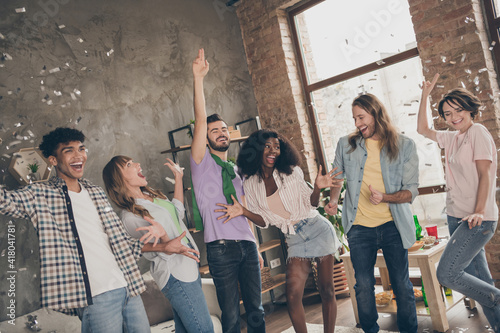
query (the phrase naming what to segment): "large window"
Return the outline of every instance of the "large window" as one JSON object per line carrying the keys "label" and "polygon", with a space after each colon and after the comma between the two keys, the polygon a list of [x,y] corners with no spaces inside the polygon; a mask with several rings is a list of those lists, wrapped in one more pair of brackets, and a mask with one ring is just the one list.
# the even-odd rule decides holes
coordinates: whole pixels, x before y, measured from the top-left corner
{"label": "large window", "polygon": [[500,0],[483,0],[485,12],[486,19],[487,21],[491,44],[490,45],[490,49],[493,53],[494,58],[496,63],[497,69],[500,68],[500,41],[499,37],[500,31]]}
{"label": "large window", "polygon": [[[352,100],[362,93],[372,93],[382,101],[388,110],[393,121],[400,131],[416,141],[420,162],[420,187],[430,187],[445,183],[440,150],[435,143],[416,134],[417,116],[421,93],[420,84],[423,80],[423,69],[416,47],[416,42],[407,0],[359,0],[354,2],[324,1],[313,0],[302,6],[291,10],[289,14],[297,50],[300,55],[299,60],[304,88],[311,118],[316,120],[319,128],[312,132],[317,136],[316,141],[322,145],[319,152],[321,156],[320,162],[330,165],[334,158],[334,151],[339,138],[355,130],[351,109]],[[412,205],[420,217],[442,218],[445,197],[441,194],[422,197]],[[333,145],[325,145],[320,134],[327,132],[332,139]]]}

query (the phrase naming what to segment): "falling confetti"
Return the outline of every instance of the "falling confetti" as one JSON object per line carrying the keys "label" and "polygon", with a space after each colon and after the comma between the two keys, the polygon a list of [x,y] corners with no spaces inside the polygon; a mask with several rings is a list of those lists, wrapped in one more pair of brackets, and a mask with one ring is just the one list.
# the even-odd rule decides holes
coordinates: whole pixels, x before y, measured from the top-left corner
{"label": "falling confetti", "polygon": [[446,56],[441,56],[441,59],[444,64],[446,61]]}
{"label": "falling confetti", "polygon": [[488,68],[482,68],[478,70],[478,73],[482,73],[488,70],[486,69]]}
{"label": "falling confetti", "polygon": [[55,73],[60,71],[62,69],[59,67],[55,67],[57,68],[53,68],[49,70],[49,73]]}
{"label": "falling confetti", "polygon": [[108,57],[115,52],[114,51],[113,49],[112,49],[106,53]]}
{"label": "falling confetti", "polygon": [[21,13],[26,12],[26,11],[25,7],[21,7],[23,8],[16,8],[15,11],[17,13]]}
{"label": "falling confetti", "polygon": [[7,53],[3,53],[3,58],[6,60],[11,60],[13,59],[12,56],[11,56]]}
{"label": "falling confetti", "polygon": [[70,95],[73,100],[77,100],[77,99],[76,95],[72,92],[71,91]]}
{"label": "falling confetti", "polygon": [[450,61],[449,63],[453,65],[457,64],[456,63],[456,61]]}
{"label": "falling confetti", "polygon": [[57,96],[62,96],[62,92],[60,91],[58,91],[54,90],[54,94]]}
{"label": "falling confetti", "polygon": [[442,89],[446,86],[442,85],[436,85],[437,88],[440,88]]}
{"label": "falling confetti", "polygon": [[493,40],[490,45],[489,49],[491,52],[496,44],[495,40],[494,42]]}
{"label": "falling confetti", "polygon": [[462,64],[465,60],[466,58],[466,53],[463,53],[461,59]]}
{"label": "falling confetti", "polygon": [[175,184],[175,180],[169,177],[167,177],[164,179],[173,184]]}
{"label": "falling confetti", "polygon": [[461,84],[464,89],[466,89],[466,86],[462,80],[461,83]]}
{"label": "falling confetti", "polygon": [[78,38],[77,41],[81,43],[83,43],[84,40],[82,38]]}
{"label": "falling confetti", "polygon": [[5,37],[1,32],[0,35],[0,39],[3,39],[1,40],[5,39]]}
{"label": "falling confetti", "polygon": [[473,72],[469,69],[465,69],[465,73],[470,74]]}
{"label": "falling confetti", "polygon": [[64,24],[62,24],[57,27],[60,29],[62,29],[66,27]]}
{"label": "falling confetti", "polygon": [[380,66],[381,65],[385,64],[386,63],[382,60],[380,60],[375,63]]}

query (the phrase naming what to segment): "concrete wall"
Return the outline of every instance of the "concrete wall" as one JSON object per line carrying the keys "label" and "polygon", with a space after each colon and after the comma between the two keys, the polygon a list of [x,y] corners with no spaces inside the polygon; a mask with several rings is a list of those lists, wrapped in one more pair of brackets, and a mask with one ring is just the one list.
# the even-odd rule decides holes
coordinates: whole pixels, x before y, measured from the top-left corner
{"label": "concrete wall", "polygon": [[[170,148],[166,132],[187,124],[193,118],[191,65],[199,47],[204,47],[211,67],[205,84],[208,113],[218,112],[231,124],[257,115],[255,98],[245,58],[239,23],[234,10],[225,8],[223,0],[151,0],[145,1],[117,0],[107,1],[45,0],[25,2],[25,12],[15,13],[21,2],[11,0],[1,0],[0,7],[0,50],[4,55],[0,61],[0,154],[0,183],[11,189],[20,186],[7,170],[13,154],[21,148],[38,146],[43,135],[59,126],[69,126],[82,130],[88,138],[86,144],[89,149],[85,175],[94,182],[102,185],[101,172],[108,159],[117,154],[128,155],[139,161],[151,185],[167,192],[174,189],[165,179],[171,172],[163,166],[165,155],[160,155],[160,151]],[[29,222],[0,216],[0,320],[6,320],[9,284],[7,280],[7,223],[12,220],[16,227],[16,315],[21,315],[39,308],[39,276],[38,244],[35,231]],[[180,145],[191,142],[184,132],[176,136]],[[188,152],[179,155],[182,166],[188,166]]]}

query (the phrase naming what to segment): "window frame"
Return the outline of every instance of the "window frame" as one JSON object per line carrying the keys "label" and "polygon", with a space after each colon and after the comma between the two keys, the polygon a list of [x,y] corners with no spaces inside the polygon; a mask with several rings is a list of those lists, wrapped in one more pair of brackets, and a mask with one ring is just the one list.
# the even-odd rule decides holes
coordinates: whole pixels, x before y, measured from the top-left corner
{"label": "window frame", "polygon": [[486,18],[488,29],[488,34],[490,38],[490,42],[495,42],[496,47],[493,48],[493,56],[497,68],[500,68],[500,38],[499,34],[500,24],[500,16],[498,17],[495,16],[495,11],[494,0],[484,0],[482,1],[484,8],[484,13]]}

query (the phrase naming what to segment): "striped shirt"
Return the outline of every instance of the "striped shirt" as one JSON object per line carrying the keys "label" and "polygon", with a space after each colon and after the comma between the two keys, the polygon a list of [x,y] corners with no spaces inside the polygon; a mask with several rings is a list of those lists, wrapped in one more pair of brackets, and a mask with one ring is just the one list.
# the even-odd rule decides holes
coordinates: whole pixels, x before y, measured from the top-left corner
{"label": "striped shirt", "polygon": [[[86,270],[85,259],[74,221],[73,211],[66,184],[63,180],[57,177],[53,177],[47,182],[33,184],[14,191],[8,191],[0,188],[0,213],[18,218],[30,219],[38,233],[40,252],[41,286],[41,305],[68,314],[76,315],[75,309],[85,307],[92,304],[92,299],[89,281]],[[105,231],[108,236],[112,252],[116,261],[126,280],[128,290],[131,296],[136,296],[145,290],[145,285],[137,265],[136,261],[140,256],[143,243],[129,237],[120,220],[113,210],[103,190],[84,179],[79,179],[80,183],[88,192],[97,210]]]}
{"label": "striped shirt", "polygon": [[273,177],[278,188],[278,193],[286,211],[290,213],[290,217],[286,219],[272,212],[269,207],[266,196],[266,190],[264,182],[259,175],[255,174],[244,181],[244,188],[248,209],[252,212],[261,216],[266,224],[265,228],[270,224],[276,226],[285,234],[295,234],[293,224],[298,221],[308,218],[314,217],[319,214],[315,207],[311,205],[310,198],[313,190],[305,183],[303,172],[300,167],[295,166],[291,175],[281,174],[275,169],[273,172]]}

